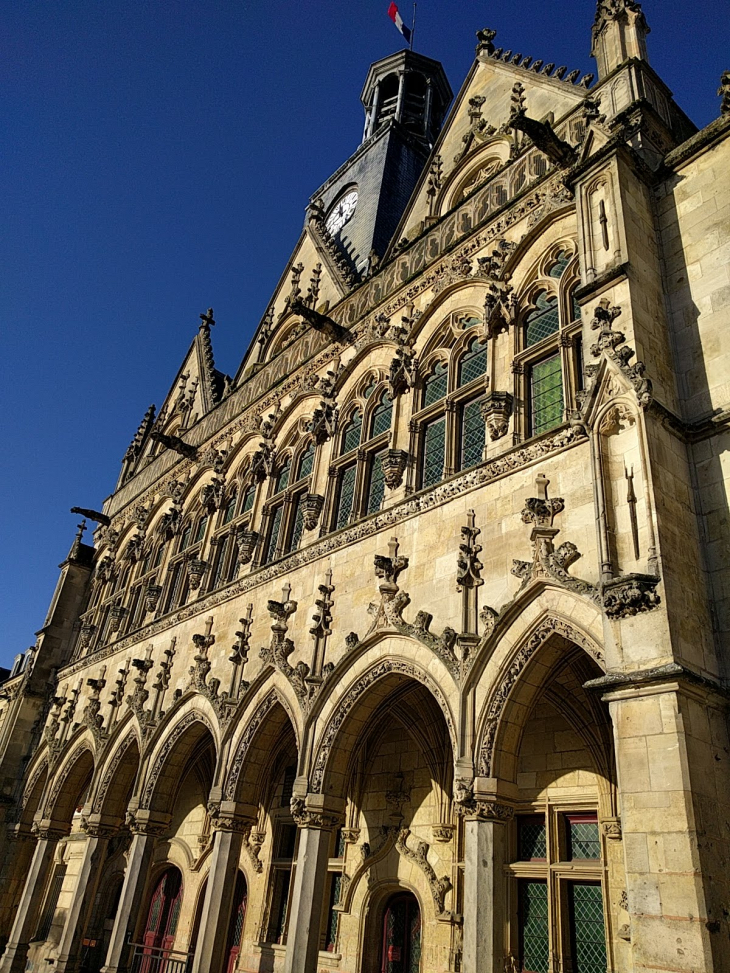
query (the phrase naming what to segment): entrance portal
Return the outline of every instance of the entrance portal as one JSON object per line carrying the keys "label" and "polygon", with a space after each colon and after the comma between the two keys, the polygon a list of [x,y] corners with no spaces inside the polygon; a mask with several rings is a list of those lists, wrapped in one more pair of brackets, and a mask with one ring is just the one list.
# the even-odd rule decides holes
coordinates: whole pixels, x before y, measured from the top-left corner
{"label": "entrance portal", "polygon": [[383,922],[382,952],[380,969],[382,973],[419,973],[421,950],[421,918],[418,903],[414,895],[408,891],[394,895],[389,899],[386,905]]}
{"label": "entrance portal", "polygon": [[143,939],[144,946],[154,949],[172,950],[182,900],[182,879],[178,868],[172,867],[167,869],[159,879],[152,896]]}

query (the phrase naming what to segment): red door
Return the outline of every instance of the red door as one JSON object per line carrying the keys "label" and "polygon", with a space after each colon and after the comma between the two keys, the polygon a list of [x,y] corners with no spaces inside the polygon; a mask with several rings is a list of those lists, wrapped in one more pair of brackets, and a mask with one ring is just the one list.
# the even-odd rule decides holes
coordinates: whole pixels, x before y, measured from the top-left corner
{"label": "red door", "polygon": [[420,967],[421,945],[421,920],[419,907],[415,896],[410,893],[399,893],[389,900],[384,914],[381,965],[381,973],[418,973]]}
{"label": "red door", "polygon": [[173,947],[176,928],[180,910],[182,895],[182,882],[181,875],[177,868],[168,868],[160,878],[152,895],[143,941],[146,956],[150,957],[146,964],[143,961],[141,973],[146,973],[147,968],[152,968],[151,959],[155,955],[159,956],[159,950],[169,950]]}
{"label": "red door", "polygon": [[237,875],[233,907],[229,928],[227,950],[227,956],[225,968],[225,973],[233,973],[239,954],[247,903],[247,891],[246,884],[243,874],[239,871]]}

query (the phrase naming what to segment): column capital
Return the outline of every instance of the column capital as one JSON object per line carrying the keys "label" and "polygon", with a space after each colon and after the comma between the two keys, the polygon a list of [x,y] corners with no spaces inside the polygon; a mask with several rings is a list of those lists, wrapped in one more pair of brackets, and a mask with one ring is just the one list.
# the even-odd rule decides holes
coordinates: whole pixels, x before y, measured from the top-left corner
{"label": "column capital", "polygon": [[121,828],[121,822],[118,818],[114,818],[107,815],[95,814],[81,817],[81,830],[85,832],[89,837],[96,838],[111,838],[118,834]]}
{"label": "column capital", "polygon": [[211,824],[213,831],[218,832],[246,834],[255,825],[257,817],[257,808],[251,805],[233,801],[208,802],[208,812],[211,818]]}
{"label": "column capital", "polygon": [[171,815],[143,809],[139,809],[132,811],[128,811],[126,817],[126,824],[132,834],[158,837],[166,834],[169,828]]}
{"label": "column capital", "polygon": [[31,833],[39,840],[54,841],[58,841],[67,836],[69,829],[61,823],[48,819],[44,819],[39,821],[34,821],[31,827]]}
{"label": "column capital", "polygon": [[291,815],[299,828],[307,828],[331,831],[336,829],[343,823],[344,802],[340,799],[335,799],[319,794],[307,794],[306,797],[293,796],[290,801]]}
{"label": "column capital", "polygon": [[491,821],[497,823],[506,823],[514,817],[514,807],[495,800],[487,800],[473,798],[455,805],[456,814],[468,821]]}

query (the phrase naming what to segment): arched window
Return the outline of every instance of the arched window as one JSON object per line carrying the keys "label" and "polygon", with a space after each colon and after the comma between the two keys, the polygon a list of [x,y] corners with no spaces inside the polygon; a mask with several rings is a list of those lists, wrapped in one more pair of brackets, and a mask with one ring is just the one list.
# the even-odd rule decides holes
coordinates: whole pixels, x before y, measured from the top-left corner
{"label": "arched window", "polygon": [[234,491],[229,497],[225,505],[222,519],[223,525],[227,525],[233,520],[235,516],[238,497],[237,493]]}
{"label": "arched window", "polygon": [[559,313],[557,297],[549,294],[545,291],[540,291],[535,300],[535,309],[528,314],[526,321],[526,329],[525,346],[529,347],[556,333],[559,329]]}
{"label": "arched window", "polygon": [[555,259],[548,269],[548,276],[559,279],[562,275],[571,260],[570,254],[566,250],[561,250],[556,254]]}
{"label": "arched window", "polygon": [[348,422],[344,425],[342,436],[342,453],[346,453],[360,445],[362,429],[362,415],[359,410],[355,410]]}
{"label": "arched window", "polygon": [[288,487],[289,482],[291,463],[290,459],[288,457],[279,469],[277,473],[274,492],[277,494]]}
{"label": "arched window", "polygon": [[384,432],[390,431],[392,412],[392,402],[388,399],[385,390],[381,396],[371,415],[371,425],[370,438],[373,438]]}
{"label": "arched window", "polygon": [[474,338],[470,343],[468,349],[461,359],[459,366],[458,387],[462,387],[479,377],[485,375],[487,364],[487,346],[486,342],[480,342],[478,338]]}
{"label": "arched window", "polygon": [[208,518],[205,514],[200,520],[198,524],[193,543],[200,543],[203,539],[205,535],[207,524]]}
{"label": "arched window", "polygon": [[437,361],[430,374],[424,381],[423,402],[424,407],[432,404],[445,396],[447,391],[448,376],[446,363]]}
{"label": "arched window", "polygon": [[186,550],[190,545],[192,534],[192,522],[188,521],[184,526],[181,535],[179,550],[182,551]]}
{"label": "arched window", "polygon": [[247,513],[252,509],[256,493],[256,488],[254,484],[250,484],[244,489],[241,507],[241,513]]}
{"label": "arched window", "polygon": [[305,451],[301,454],[298,465],[297,481],[303,479],[311,474],[313,469],[315,454],[315,442],[311,440]]}

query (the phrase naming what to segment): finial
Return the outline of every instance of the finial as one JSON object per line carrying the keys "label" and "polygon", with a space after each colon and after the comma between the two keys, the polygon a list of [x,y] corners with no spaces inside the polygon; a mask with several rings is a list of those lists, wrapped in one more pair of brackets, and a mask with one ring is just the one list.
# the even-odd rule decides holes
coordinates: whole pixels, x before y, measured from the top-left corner
{"label": "finial", "polygon": [[76,539],[79,543],[82,541],[83,535],[87,528],[86,519],[82,519],[81,523],[77,525],[78,527],[78,531],[76,535]]}
{"label": "finial", "polygon": [[547,493],[547,488],[550,482],[545,476],[545,475],[541,473],[536,476],[535,482],[537,498],[541,500],[547,500],[548,496]]}
{"label": "finial", "polygon": [[205,327],[206,326],[210,327],[215,325],[215,321],[213,315],[213,309],[209,307],[206,313],[201,313],[199,316],[202,322],[201,327]]}
{"label": "finial", "polygon": [[389,541],[388,546],[389,554],[388,556],[392,559],[390,560],[395,560],[397,556],[399,547],[399,543],[396,537],[392,537]]}

